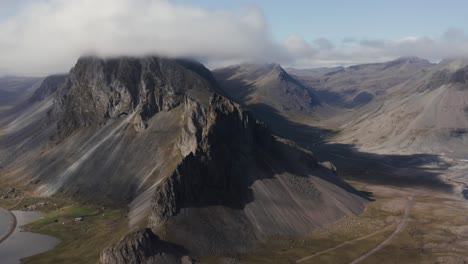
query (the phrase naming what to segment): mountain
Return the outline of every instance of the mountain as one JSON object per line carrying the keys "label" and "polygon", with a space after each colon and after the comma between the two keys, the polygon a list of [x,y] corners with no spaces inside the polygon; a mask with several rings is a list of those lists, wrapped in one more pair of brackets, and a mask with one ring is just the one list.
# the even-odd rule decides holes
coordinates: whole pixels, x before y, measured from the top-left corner
{"label": "mountain", "polygon": [[425,60],[414,57],[405,57],[389,62],[358,65],[347,67],[335,72],[330,72],[318,77],[314,75],[296,77],[315,92],[322,104],[322,112],[314,117],[314,124],[323,128],[336,130],[332,142],[355,145],[364,151],[382,153],[430,153],[455,157],[462,157],[468,154],[466,146],[468,126],[467,115],[468,102],[467,83],[468,61],[464,59],[456,59],[444,60],[437,64],[433,64]]}
{"label": "mountain", "polygon": [[0,108],[7,108],[17,104],[17,103],[31,95],[32,92],[37,89],[41,82],[43,78],[28,77],[7,76],[3,77],[0,77]]}
{"label": "mountain", "polygon": [[[339,178],[330,164],[318,162],[312,153],[272,134],[266,125],[258,120],[247,110],[223,96],[224,92],[209,70],[202,65],[192,61],[151,57],[136,58],[128,57],[112,58],[82,57],[66,76],[47,77],[27,105],[0,119],[0,160],[3,181],[28,187],[36,196],[66,196],[88,203],[129,208],[128,223],[130,233],[118,243],[109,246],[101,255],[101,260],[108,263],[124,263],[134,259],[149,260],[166,247],[169,254],[160,257],[178,262],[183,254],[198,256],[240,253],[253,250],[256,243],[278,236],[299,237],[342,217],[359,214],[363,209],[366,201],[361,194]],[[277,94],[292,95],[299,109],[314,106],[315,100],[306,89],[277,66],[269,66],[274,78],[261,78],[259,71],[257,84],[279,84]],[[152,244],[163,248],[152,251]]]}
{"label": "mountain", "polygon": [[297,78],[307,86],[316,90],[316,94],[321,101],[335,107],[354,108],[360,107],[372,102],[374,98],[379,97],[386,92],[387,89],[402,83],[414,77],[415,75],[422,74],[433,66],[429,61],[415,57],[404,57],[393,61],[381,63],[366,64],[351,66],[335,71],[330,72],[318,77],[314,75],[298,75]]}
{"label": "mountain", "polygon": [[255,65],[250,64],[229,67],[215,70],[214,75],[228,96],[236,101],[248,106],[259,104],[265,104],[285,114],[301,112],[302,113],[310,113],[314,107],[320,104],[314,93],[300,82],[288,74],[280,65],[276,64]]}
{"label": "mountain", "polygon": [[445,60],[413,76],[406,81],[387,89],[380,98],[380,102],[371,108],[364,114],[348,120],[343,126],[343,131],[337,139],[341,142],[353,142],[368,150],[384,152],[427,153],[433,153],[451,156],[463,157],[468,153],[466,145],[467,140],[468,122],[467,110],[468,106],[468,62],[463,60]]}
{"label": "mountain", "polygon": [[326,74],[337,72],[346,69],[342,66],[338,66],[336,67],[326,67],[307,69],[289,68],[285,68],[286,72],[294,76],[299,76],[311,78],[317,78],[322,76]]}

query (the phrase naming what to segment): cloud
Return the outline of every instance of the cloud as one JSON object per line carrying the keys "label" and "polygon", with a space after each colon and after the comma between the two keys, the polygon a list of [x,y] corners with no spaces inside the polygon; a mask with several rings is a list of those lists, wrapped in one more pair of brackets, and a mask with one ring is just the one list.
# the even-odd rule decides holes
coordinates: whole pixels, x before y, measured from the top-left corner
{"label": "cloud", "polygon": [[261,11],[255,7],[236,12],[210,11],[196,7],[176,4],[162,0],[73,0],[26,1],[16,15],[0,22],[0,68],[7,68],[13,73],[42,74],[67,71],[80,55],[90,53],[104,56],[160,54],[165,56],[192,57],[210,63],[219,63],[225,61],[259,61],[266,58],[281,60],[284,55],[281,50],[272,40],[267,23]]}
{"label": "cloud", "polygon": [[333,46],[332,42],[325,38],[319,38],[314,40],[314,44],[315,44],[320,48],[318,49],[326,50],[330,50],[334,48],[334,44]]}
{"label": "cloud", "polygon": [[290,35],[283,44],[285,51],[289,53],[289,54],[292,58],[305,57],[313,57],[317,52],[317,50],[301,36],[297,35]]}
{"label": "cloud", "polygon": [[440,36],[433,37],[425,36],[410,36],[395,40],[375,39],[363,39],[359,41],[350,39],[342,40],[341,44],[331,49],[317,49],[313,55],[308,55],[305,51],[302,55],[296,54],[290,66],[304,68],[328,66],[347,65],[376,62],[382,62],[391,60],[405,56],[417,56],[435,62],[445,58],[451,58],[468,57],[468,34],[464,31],[459,29],[451,28],[442,33]]}
{"label": "cloud", "polygon": [[343,38],[342,38],[341,42],[346,44],[348,43],[352,43],[356,41],[356,39],[352,37],[345,37]]}
{"label": "cloud", "polygon": [[385,47],[386,43],[384,40],[361,40],[360,43],[361,46],[364,46],[372,48],[381,48]]}
{"label": "cloud", "polygon": [[437,37],[423,36],[410,36],[396,40],[382,39],[358,39],[347,36],[337,43],[323,37],[307,41],[302,35],[291,35],[283,41],[274,40],[268,22],[260,9],[255,7],[246,8],[241,10],[209,10],[190,5],[180,5],[167,0],[18,0],[0,0],[0,10],[15,10],[13,15],[0,16],[0,73],[40,75],[68,71],[80,55],[95,54],[103,56],[132,55],[136,56],[154,54],[175,57],[190,57],[201,61],[211,67],[225,66],[229,64],[248,62],[278,62],[285,66],[310,67],[345,65],[391,60],[403,56],[417,56],[436,61],[447,57],[468,56],[468,35],[463,30],[451,28]]}

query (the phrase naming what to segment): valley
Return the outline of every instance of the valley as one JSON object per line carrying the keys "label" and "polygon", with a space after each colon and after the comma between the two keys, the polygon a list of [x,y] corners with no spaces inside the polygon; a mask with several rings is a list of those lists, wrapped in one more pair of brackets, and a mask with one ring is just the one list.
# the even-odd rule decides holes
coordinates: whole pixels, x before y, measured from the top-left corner
{"label": "valley", "polygon": [[326,1],[100,0],[0,0],[0,264],[383,264],[468,264],[468,79],[468,1]]}
{"label": "valley", "polygon": [[[257,253],[239,258],[246,263],[435,263],[462,263],[468,259],[464,249],[468,239],[468,226],[466,225],[468,204],[460,192],[455,191],[458,187],[446,181],[439,183],[433,182],[425,183],[424,179],[418,179],[421,183],[407,184],[406,177],[422,173],[419,168],[402,168],[395,164],[385,164],[385,166],[395,166],[394,169],[385,168],[385,173],[380,173],[382,165],[379,160],[368,160],[361,164],[358,159],[350,161],[337,156],[333,161],[337,167],[343,167],[339,174],[357,189],[368,194],[371,201],[362,214],[356,217],[345,218],[339,221],[300,239],[275,239],[262,245]],[[390,184],[378,179],[390,177],[395,177]],[[446,169],[440,169],[440,176],[444,177]],[[376,169],[366,169],[374,163]],[[210,263],[219,263],[218,260]]]}
{"label": "valley", "polygon": [[[466,186],[464,149],[459,147],[450,152],[438,152],[439,148],[420,148],[412,143],[395,151],[388,143],[393,134],[385,132],[387,109],[406,111],[394,106],[400,96],[406,99],[397,102],[419,101],[427,93],[445,93],[450,85],[464,96],[458,81],[449,76],[438,90],[421,91],[422,83],[447,67],[412,58],[340,69],[329,78],[331,72],[321,69],[309,77],[289,75],[280,65],[242,65],[213,71],[214,75],[202,65],[194,62],[153,57],[104,59],[95,57],[80,58],[67,76],[47,77],[29,99],[7,111],[2,118],[1,150],[2,166],[0,207],[15,210],[35,210],[47,213],[45,217],[25,226],[25,230],[55,237],[61,241],[53,250],[23,259],[24,263],[72,263],[83,262],[122,263],[138,259],[167,263],[377,263],[462,263],[468,258],[463,249],[468,240],[465,212],[468,206],[464,193]],[[462,131],[465,123],[445,121],[443,128],[426,129],[425,133],[414,134],[414,143],[445,139],[451,144],[464,144],[465,136],[462,132],[453,137],[453,131]],[[374,93],[365,100],[347,98],[351,93],[342,89],[354,89],[353,94]],[[351,88],[342,85],[355,81],[371,86]],[[407,96],[408,87],[414,87],[419,96]],[[434,118],[422,107],[421,112],[428,120]],[[374,119],[372,125],[365,124],[372,114]],[[406,115],[396,115],[392,118],[404,119]],[[377,128],[366,133],[359,130]],[[456,109],[464,108],[461,100]]]}

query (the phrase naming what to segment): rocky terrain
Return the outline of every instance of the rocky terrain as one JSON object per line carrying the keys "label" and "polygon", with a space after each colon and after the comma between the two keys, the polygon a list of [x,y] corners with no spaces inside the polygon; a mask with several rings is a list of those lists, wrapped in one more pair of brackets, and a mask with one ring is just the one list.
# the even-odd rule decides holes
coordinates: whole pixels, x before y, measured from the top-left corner
{"label": "rocky terrain", "polygon": [[312,90],[307,88],[300,82],[291,76],[278,64],[266,64],[262,65],[244,64],[215,70],[214,75],[221,85],[226,94],[235,101],[247,106],[265,104],[284,114],[295,113],[312,114],[314,107],[318,106],[320,102]]}
{"label": "rocky terrain", "polygon": [[28,77],[24,77],[6,76],[4,77],[0,77],[0,112],[4,108],[9,108],[28,98],[38,87],[41,84],[42,78]]}
{"label": "rocky terrain", "polygon": [[[332,76],[323,76],[314,87],[325,92],[341,98],[342,104],[337,106],[339,115],[330,118],[321,124],[330,127],[338,127],[341,131],[334,140],[341,143],[354,144],[367,151],[382,153],[428,153],[445,155],[453,157],[463,157],[466,153],[466,130],[468,126],[466,115],[467,100],[466,85],[466,61],[462,59],[454,60],[446,60],[434,65],[430,64],[426,61],[414,58],[402,59],[377,65],[385,70],[370,73],[366,75],[356,73],[353,78],[347,76],[346,71],[359,71],[371,66],[365,65],[346,68],[345,73],[337,73]],[[364,93],[369,94],[368,99],[357,104],[353,103],[359,95]],[[357,77],[360,81],[358,86],[352,85]],[[353,111],[345,111],[352,106]],[[324,97],[320,97],[321,101],[326,101]]]}
{"label": "rocky terrain", "polygon": [[109,247],[103,250],[100,257],[101,264],[125,264],[130,263],[134,264],[141,263],[145,263],[149,264],[154,263],[178,263],[185,264],[194,263],[189,256],[184,256],[184,251],[176,246],[160,240],[150,229],[146,228],[132,232],[127,235],[113,247]]}
{"label": "rocky terrain", "polygon": [[308,71],[304,70],[290,69],[290,72],[296,76],[301,81],[310,88],[315,89],[318,97],[324,102],[332,106],[343,108],[355,108],[363,106],[382,96],[388,89],[404,82],[416,75],[424,72],[433,66],[429,61],[415,57],[405,57],[389,62],[358,65],[342,68],[337,68],[333,71],[329,71],[319,75],[310,70]]}
{"label": "rocky terrain", "polygon": [[[167,242],[184,249],[184,254],[194,256],[227,255],[254,250],[256,243],[278,236],[302,236],[324,225],[344,217],[359,214],[367,203],[362,195],[339,178],[330,165],[319,163],[312,153],[272,134],[266,125],[258,121],[249,111],[219,94],[226,94],[208,69],[195,62],[154,57],[134,58],[126,57],[106,59],[93,57],[80,58],[68,75],[47,77],[27,105],[11,109],[0,121],[0,161],[2,165],[2,180],[12,185],[28,187],[35,196],[52,196],[63,195],[88,203],[121,207],[128,206],[128,231],[147,226],[165,242],[160,241],[147,230],[131,234],[104,252],[100,259],[106,263],[124,261],[145,262],[156,256],[180,263],[179,255],[161,253],[168,248],[158,246]],[[297,104],[291,104],[297,109],[307,111],[317,103],[312,93],[277,66],[271,66],[276,78],[266,78],[259,83],[288,83],[279,87],[279,92],[292,95]],[[280,107],[284,101],[274,105]]]}
{"label": "rocky terrain", "polygon": [[345,69],[346,68],[342,66],[339,66],[335,67],[326,67],[306,69],[290,68],[285,68],[286,72],[294,76],[302,77],[306,77],[312,79],[321,77],[326,74],[341,71]]}
{"label": "rocky terrain", "polygon": [[[466,187],[467,123],[467,59],[447,59],[436,64],[414,57],[405,57],[393,61],[333,69],[288,69],[289,73],[315,95],[320,104],[314,107],[312,112],[304,116],[301,109],[290,109],[289,113],[275,108],[272,99],[261,98],[254,105],[239,99],[259,118],[266,121],[275,134],[293,140],[301,146],[316,151],[319,159],[332,160],[343,177],[371,191],[377,202],[369,205],[353,227],[353,219],[344,219],[345,231],[341,228],[326,235],[318,235],[312,239],[294,242],[281,247],[270,243],[263,254],[250,254],[245,263],[270,263],[274,258],[279,264],[291,261],[310,263],[431,263],[436,259],[440,262],[461,263],[468,259],[458,248],[467,242],[463,233],[450,230],[465,230],[462,211],[466,210]],[[340,243],[320,247],[316,241],[330,241],[336,234]],[[366,223],[368,219],[386,224]],[[222,84],[223,75],[215,75]],[[400,220],[390,224],[397,214]],[[346,232],[357,232],[348,238]],[[388,205],[379,204],[388,198]],[[389,215],[382,211],[394,211]],[[367,220],[365,214],[372,214]],[[280,252],[271,257],[272,252]]]}

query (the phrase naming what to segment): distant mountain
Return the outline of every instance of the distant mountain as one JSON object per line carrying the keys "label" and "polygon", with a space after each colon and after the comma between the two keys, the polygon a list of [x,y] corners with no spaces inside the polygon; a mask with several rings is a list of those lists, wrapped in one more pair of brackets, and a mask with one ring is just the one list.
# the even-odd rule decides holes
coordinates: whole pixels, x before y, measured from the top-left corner
{"label": "distant mountain", "polygon": [[[289,76],[284,80],[294,80],[280,82],[282,69],[273,65],[261,67],[252,65],[229,67],[214,72],[221,85],[233,99],[245,105],[259,117],[269,123],[275,133],[284,136],[299,132],[298,125],[313,125],[316,129],[307,129],[307,133],[299,136],[305,138],[315,134],[320,138],[320,129],[333,130],[335,134],[331,140],[338,143],[352,144],[366,151],[388,153],[434,153],[460,157],[468,154],[468,66],[468,61],[464,59],[444,60],[437,64],[415,57],[405,57],[389,62],[357,65],[338,69],[320,75],[314,70],[290,71],[296,73],[295,78]],[[280,87],[293,87],[298,91],[309,91],[304,94],[297,92],[279,92],[284,90]],[[301,102],[300,97],[308,98]]]}
{"label": "distant mountain", "polygon": [[[298,147],[293,143],[275,136],[247,110],[219,94],[223,92],[209,70],[197,62],[152,57],[136,58],[125,57],[109,59],[85,57],[79,59],[68,75],[47,77],[26,106],[17,109],[11,116],[0,119],[0,159],[4,181],[24,184],[37,195],[50,196],[58,193],[88,202],[129,208],[128,219],[130,228],[151,227],[138,232],[129,234],[121,241],[103,251],[101,258],[105,263],[125,262],[148,257],[162,248],[154,249],[152,245],[168,246],[151,232],[165,235],[164,239],[188,250],[188,254],[198,256],[225,253],[233,254],[253,250],[255,243],[277,236],[297,237],[345,216],[358,214],[363,210],[365,202],[360,193],[344,182],[334,172],[332,165],[319,163],[312,153]],[[281,105],[292,99],[298,109],[312,107],[316,102],[307,90],[277,66],[269,66],[269,75],[262,79],[265,70],[260,70],[253,84],[258,86],[257,96],[271,94],[263,89],[274,85],[274,95],[291,95],[291,99],[273,101]],[[180,256],[171,245],[163,259],[178,262]],[[232,96],[243,94],[232,92]]]}
{"label": "distant mountain", "polygon": [[314,93],[300,82],[291,76],[278,64],[266,64],[264,65],[240,65],[214,70],[214,75],[227,95],[246,106],[260,104],[264,104],[277,110],[284,113],[311,112],[314,107],[320,103]]}
{"label": "distant mountain", "polygon": [[343,130],[338,139],[342,142],[353,142],[369,150],[375,151],[416,152],[443,154],[450,156],[466,156],[468,152],[468,61],[460,60],[447,60],[430,67],[410,77],[406,81],[389,88],[379,98],[379,103],[367,108],[365,114],[361,112],[348,120],[343,126]]}
{"label": "distant mountain", "polygon": [[347,67],[340,70],[327,73],[319,77],[303,75],[298,77],[304,84],[316,90],[316,95],[325,103],[339,107],[353,108],[362,106],[372,101],[375,97],[385,93],[388,88],[398,85],[431,68],[433,64],[426,60],[415,57],[404,57],[393,61],[381,63],[365,64]]}
{"label": "distant mountain", "polygon": [[336,67],[326,67],[307,69],[288,68],[284,69],[290,74],[296,76],[303,76],[313,78],[317,78],[322,76],[326,74],[338,72],[339,71],[344,70],[344,66],[340,66]]}
{"label": "distant mountain", "polygon": [[335,72],[331,72],[319,77],[309,76],[297,76],[300,80],[311,88],[323,103],[322,113],[330,113],[315,117],[315,122],[323,127],[334,129],[340,131],[332,140],[341,143],[354,144],[365,151],[387,153],[432,153],[460,157],[468,154],[467,144],[468,140],[468,61],[464,59],[457,59],[445,60],[437,64],[433,64],[425,60],[414,57],[407,57],[388,62],[351,66]]}
{"label": "distant mountain", "polygon": [[38,88],[41,82],[42,78],[28,77],[5,76],[7,77],[0,77],[0,107],[10,107],[25,99],[30,96],[33,91]]}

